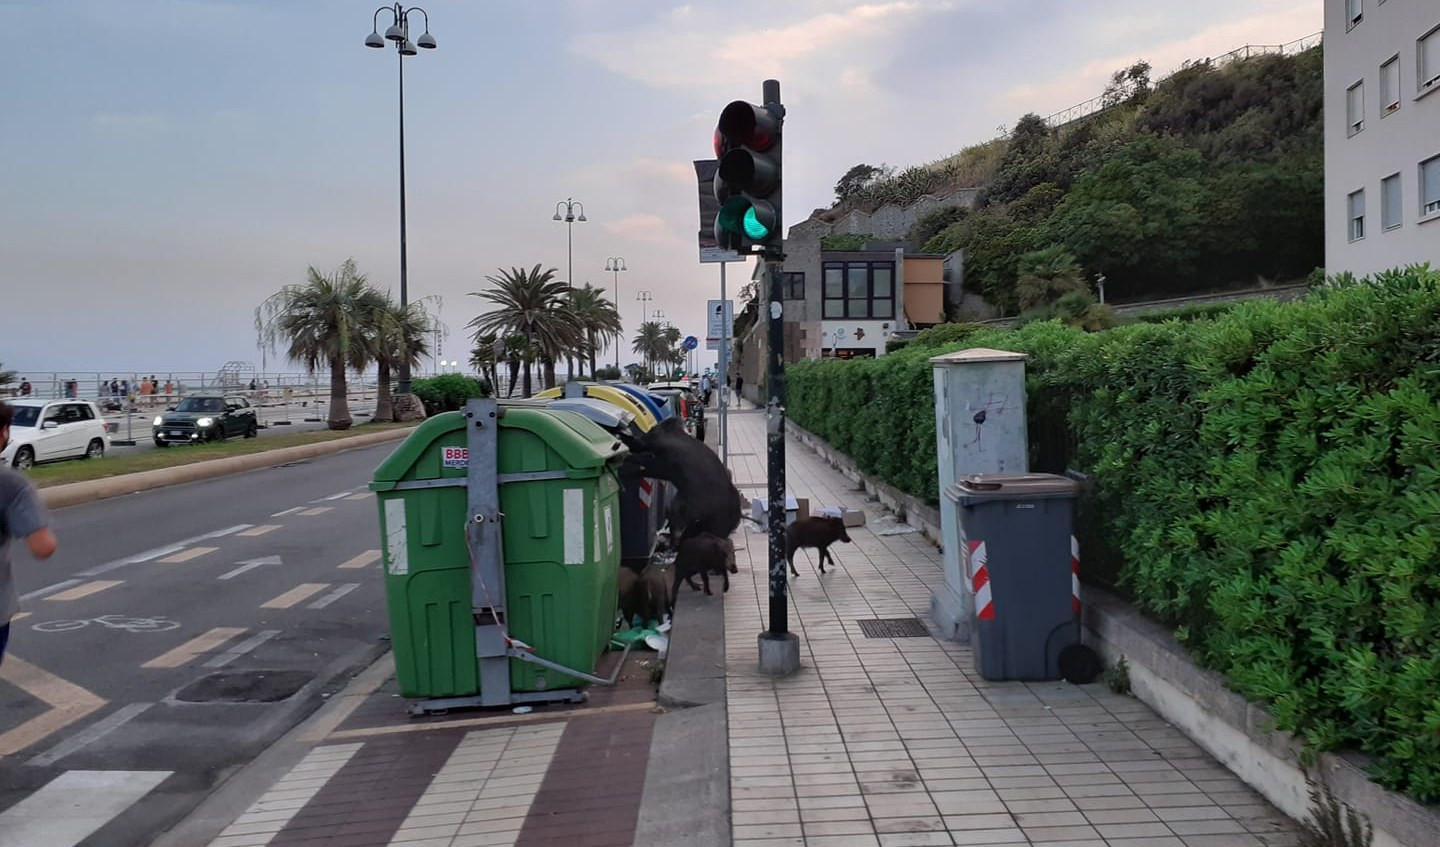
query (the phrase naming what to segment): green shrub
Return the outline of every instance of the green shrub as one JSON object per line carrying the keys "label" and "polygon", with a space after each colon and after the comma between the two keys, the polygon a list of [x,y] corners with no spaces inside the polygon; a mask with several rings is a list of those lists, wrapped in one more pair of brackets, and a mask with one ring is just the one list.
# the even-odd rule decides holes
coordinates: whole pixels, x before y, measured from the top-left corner
{"label": "green shrub", "polygon": [[982,324],[962,323],[943,323],[921,331],[913,338],[913,344],[917,347],[934,347],[961,342],[985,328]]}
{"label": "green shrub", "polygon": [[831,251],[861,251],[867,241],[877,240],[875,236],[861,233],[837,233],[820,237],[820,245],[822,250]]}
{"label": "green shrub", "polygon": [[1217,303],[1203,303],[1144,313],[1133,316],[1132,320],[1145,323],[1163,323],[1169,321],[1189,321],[1211,319],[1227,313],[1234,309],[1237,303],[1233,302],[1221,302]]}
{"label": "green shrub", "polygon": [[420,398],[426,409],[427,414],[431,415],[446,411],[453,411],[463,409],[466,401],[471,398],[490,396],[490,390],[475,378],[459,374],[446,374],[434,377],[416,379],[412,381],[412,391]]}
{"label": "green shrub", "polygon": [[1091,487],[1081,511],[1083,569],[1118,570],[1121,583],[1143,610],[1169,624],[1201,663],[1226,675],[1234,690],[1268,705],[1280,729],[1301,733],[1316,750],[1351,745],[1374,757],[1373,777],[1426,803],[1440,802],[1440,272],[1412,268],[1357,283],[1338,278],[1300,302],[1249,301],[1209,320],[1134,324],[1090,334],[1047,321],[1012,330],[980,329],[945,347],[912,346],[876,360],[804,362],[790,368],[790,415],[852,457],[863,470],[933,502],[937,499],[930,356],[971,345],[1025,351],[1031,442],[1050,472],[1072,466],[1088,474]]}
{"label": "green shrub", "polygon": [[596,368],[596,379],[603,381],[619,381],[622,377],[621,372],[619,368],[615,366],[605,366]]}

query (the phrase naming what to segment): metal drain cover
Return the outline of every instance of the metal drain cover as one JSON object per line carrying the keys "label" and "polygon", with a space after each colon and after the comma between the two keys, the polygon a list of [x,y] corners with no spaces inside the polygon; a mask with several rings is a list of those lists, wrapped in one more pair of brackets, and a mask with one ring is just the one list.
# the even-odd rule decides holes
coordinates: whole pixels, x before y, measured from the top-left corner
{"label": "metal drain cover", "polygon": [[930,633],[921,620],[917,618],[898,618],[894,619],[860,619],[858,622],[865,637],[870,638],[896,638],[929,637]]}
{"label": "metal drain cover", "polygon": [[210,703],[268,703],[282,701],[292,696],[313,678],[313,674],[305,671],[287,670],[260,670],[237,672],[219,672],[199,679],[177,692],[175,699],[185,702]]}

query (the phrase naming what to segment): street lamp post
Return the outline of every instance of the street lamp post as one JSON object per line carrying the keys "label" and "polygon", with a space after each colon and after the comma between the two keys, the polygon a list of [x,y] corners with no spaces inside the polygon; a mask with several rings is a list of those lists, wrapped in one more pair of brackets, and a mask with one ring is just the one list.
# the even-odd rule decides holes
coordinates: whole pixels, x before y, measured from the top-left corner
{"label": "street lamp post", "polygon": [[[375,11],[372,21],[372,32],[365,40],[365,46],[373,48],[383,48],[387,40],[395,43],[399,61],[399,164],[400,186],[400,304],[402,311],[408,307],[405,170],[404,97],[403,64],[405,57],[417,55],[417,48],[434,49],[438,45],[428,30],[428,13],[420,7],[404,8],[400,2],[391,6],[383,6]],[[411,370],[408,356],[403,356],[400,361],[397,394],[408,395],[411,391]],[[409,14],[419,12],[424,20],[424,31],[413,43],[409,36]],[[392,13],[392,23],[382,38],[378,30],[378,15],[387,11]]]}
{"label": "street lamp post", "polygon": [[[641,303],[641,321],[642,325],[641,329],[643,330],[643,325],[648,319],[649,310],[647,304],[654,299],[651,291],[647,290],[638,291],[635,299]],[[648,366],[648,354],[646,354],[647,364]]]}
{"label": "street lamp post", "polygon": [[[565,222],[567,226],[567,284],[573,287],[573,223],[587,221],[582,203],[571,198],[557,202],[556,211],[552,220]],[[564,210],[563,216],[560,210],[563,206]]]}
{"label": "street lamp post", "polygon": [[[618,276],[620,272],[628,271],[623,257],[611,257],[606,260],[605,270],[614,274],[615,304],[618,318],[620,315],[619,298],[620,300]],[[621,325],[615,346],[615,367],[618,372],[620,365],[620,344],[623,339],[623,317],[621,317]]]}

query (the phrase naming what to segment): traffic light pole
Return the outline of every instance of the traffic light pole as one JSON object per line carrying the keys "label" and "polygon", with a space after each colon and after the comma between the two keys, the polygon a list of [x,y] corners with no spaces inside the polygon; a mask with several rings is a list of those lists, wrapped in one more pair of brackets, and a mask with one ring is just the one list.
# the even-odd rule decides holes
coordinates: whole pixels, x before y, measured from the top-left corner
{"label": "traffic light pole", "polygon": [[[785,415],[786,387],[784,367],[784,333],[782,285],[782,257],[776,249],[765,256],[765,273],[768,295],[768,354],[765,393],[766,398],[769,518],[769,629],[758,637],[760,672],[777,676],[791,673],[799,669],[799,638],[789,631],[787,562],[785,556],[786,542]],[[763,85],[763,102],[765,106],[781,106],[780,88],[778,80],[766,80]]]}

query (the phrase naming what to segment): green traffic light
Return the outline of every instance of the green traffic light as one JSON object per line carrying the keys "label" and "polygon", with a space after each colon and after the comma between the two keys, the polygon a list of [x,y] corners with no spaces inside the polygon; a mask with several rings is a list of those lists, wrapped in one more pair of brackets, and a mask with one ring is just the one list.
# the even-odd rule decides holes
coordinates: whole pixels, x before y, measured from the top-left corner
{"label": "green traffic light", "polygon": [[751,205],[746,210],[743,219],[743,226],[746,236],[754,240],[762,240],[770,236],[770,229],[759,220],[755,207]]}

